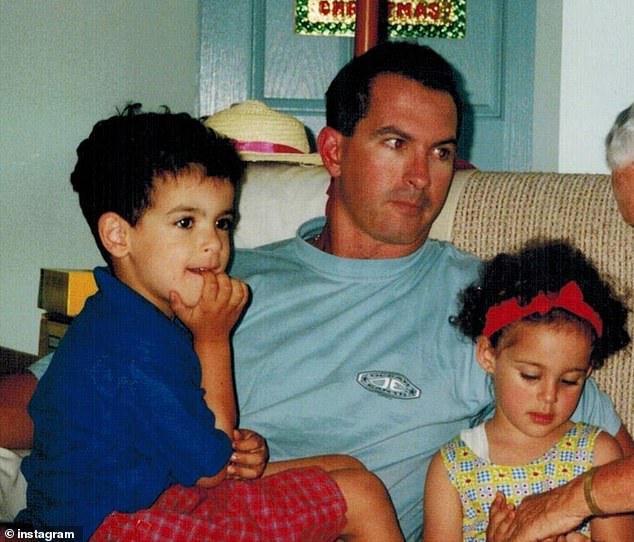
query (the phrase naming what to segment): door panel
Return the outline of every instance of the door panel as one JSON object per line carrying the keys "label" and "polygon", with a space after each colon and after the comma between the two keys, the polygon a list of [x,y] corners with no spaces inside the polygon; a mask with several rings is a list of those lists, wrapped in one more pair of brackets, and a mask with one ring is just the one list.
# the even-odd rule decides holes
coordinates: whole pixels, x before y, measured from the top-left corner
{"label": "door panel", "polygon": [[[249,98],[262,100],[272,107],[299,117],[315,135],[324,124],[323,94],[337,71],[353,55],[353,38],[294,34],[294,2],[290,0],[201,0],[200,114],[208,114]],[[469,0],[467,4],[467,35],[462,41],[436,38],[417,40],[432,47],[449,60],[459,73],[467,107],[460,148],[461,155],[485,170],[529,170],[531,165],[533,74],[535,22],[535,0]]]}

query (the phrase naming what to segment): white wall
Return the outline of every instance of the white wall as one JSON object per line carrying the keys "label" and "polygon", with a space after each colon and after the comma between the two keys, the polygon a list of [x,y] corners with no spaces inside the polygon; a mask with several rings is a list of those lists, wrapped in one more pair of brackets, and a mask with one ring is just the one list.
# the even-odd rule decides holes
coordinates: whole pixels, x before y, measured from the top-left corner
{"label": "white wall", "polygon": [[103,264],[79,209],[76,195],[70,187],[69,175],[74,165],[76,147],[88,134],[96,121],[112,115],[129,100],[141,101],[147,109],[154,110],[163,103],[175,110],[196,113],[198,90],[198,0],[0,0],[0,345],[32,353],[37,351],[39,320],[42,311],[36,308],[40,267],[91,267]]}
{"label": "white wall", "polygon": [[535,59],[533,105],[533,147],[532,169],[536,171],[557,171],[559,156],[559,120],[561,77],[561,54],[562,0],[537,0],[535,43]]}
{"label": "white wall", "polygon": [[604,157],[604,138],[618,113],[634,101],[634,0],[538,0],[534,118],[534,146],[533,169],[566,172],[608,172]]}
{"label": "white wall", "polygon": [[603,141],[617,114],[634,100],[634,0],[563,0],[561,96],[566,98],[561,100],[559,144],[560,148],[559,170],[563,172],[607,172],[603,150]]}

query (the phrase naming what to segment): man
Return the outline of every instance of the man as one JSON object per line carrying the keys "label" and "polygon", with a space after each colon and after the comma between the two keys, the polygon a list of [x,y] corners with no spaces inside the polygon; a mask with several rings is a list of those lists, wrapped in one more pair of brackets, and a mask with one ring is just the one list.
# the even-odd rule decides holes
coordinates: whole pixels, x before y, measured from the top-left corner
{"label": "man", "polygon": [[[242,424],[266,436],[273,460],[336,452],[354,454],[383,479],[392,496],[406,540],[420,540],[422,523],[422,493],[427,464],[439,446],[490,411],[492,398],[489,382],[474,360],[473,345],[449,324],[458,291],[476,278],[480,261],[446,244],[426,239],[432,224],[443,206],[452,179],[461,113],[461,102],[450,65],[430,48],[404,43],[385,43],[352,60],[339,72],[326,93],[327,125],[318,136],[319,151],[332,179],[327,215],[301,225],[296,238],[251,251],[238,251],[230,273],[245,280],[252,288],[252,303],[234,336],[235,377]],[[624,444],[631,442],[607,398],[589,382],[578,412],[587,421],[604,426]]]}
{"label": "man", "polygon": [[[234,337],[236,379],[242,422],[267,437],[273,459],[342,451],[356,456],[384,480],[395,503],[406,539],[420,540],[423,484],[428,461],[438,447],[487,411],[492,401],[488,380],[475,364],[472,346],[449,324],[458,291],[476,278],[480,262],[448,245],[427,239],[429,229],[443,206],[453,175],[461,105],[449,64],[429,48],[403,43],[382,44],[347,64],[327,90],[327,125],[317,137],[322,159],[332,178],[326,219],[314,219],[301,226],[296,238],[259,249],[240,252],[231,271],[251,285],[254,299]],[[616,433],[621,423],[610,415],[593,382],[582,400],[583,417]]]}
{"label": "man", "polygon": [[[581,523],[585,518],[595,515],[634,512],[634,454],[623,459],[600,467],[560,488],[525,500],[515,512],[507,507],[502,499],[498,498],[491,514],[491,521],[487,541],[492,542],[528,542],[566,533]],[[627,223],[634,226],[634,103],[618,115],[606,139],[606,159],[612,173],[612,186],[619,210]],[[570,542],[584,538],[571,533],[566,540]]]}

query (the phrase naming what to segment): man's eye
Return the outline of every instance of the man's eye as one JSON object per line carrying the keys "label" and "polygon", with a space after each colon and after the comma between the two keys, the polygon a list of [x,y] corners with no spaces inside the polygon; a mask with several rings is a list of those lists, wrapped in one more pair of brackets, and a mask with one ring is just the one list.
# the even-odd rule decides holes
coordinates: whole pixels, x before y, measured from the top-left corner
{"label": "man's eye", "polygon": [[402,148],[405,144],[405,140],[401,138],[394,137],[386,140],[385,139],[385,144],[390,148],[394,149],[398,149]]}
{"label": "man's eye", "polygon": [[221,230],[228,231],[232,231],[234,226],[234,222],[233,218],[228,217],[224,217],[219,219],[216,223],[216,227],[220,229]]}
{"label": "man's eye", "polygon": [[455,155],[455,150],[451,148],[441,147],[440,147],[436,149],[436,156],[442,161],[446,161],[453,160]]}
{"label": "man's eye", "polygon": [[175,224],[178,228],[187,229],[188,229],[192,228],[194,222],[193,218],[189,217],[185,217],[178,220]]}

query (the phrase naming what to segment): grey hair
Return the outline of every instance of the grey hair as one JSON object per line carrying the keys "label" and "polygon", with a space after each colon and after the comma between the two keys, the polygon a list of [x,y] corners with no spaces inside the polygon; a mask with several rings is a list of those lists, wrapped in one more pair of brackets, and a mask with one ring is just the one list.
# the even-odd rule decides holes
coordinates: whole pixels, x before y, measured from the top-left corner
{"label": "grey hair", "polygon": [[620,169],[634,162],[634,103],[619,113],[612,127],[605,140],[606,148],[606,159],[609,167],[612,171]]}

